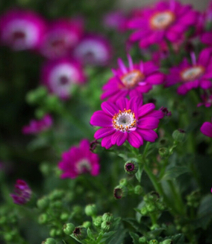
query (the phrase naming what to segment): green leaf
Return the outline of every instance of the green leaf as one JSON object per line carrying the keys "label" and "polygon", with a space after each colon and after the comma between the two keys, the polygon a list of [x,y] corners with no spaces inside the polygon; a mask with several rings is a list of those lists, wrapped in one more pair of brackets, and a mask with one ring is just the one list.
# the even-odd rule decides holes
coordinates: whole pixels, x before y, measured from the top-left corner
{"label": "green leaf", "polygon": [[197,218],[191,223],[197,228],[201,228],[206,229],[212,218],[212,210],[211,206],[212,200],[212,195],[208,195],[204,197],[201,202],[197,213]]}
{"label": "green leaf", "polygon": [[129,232],[130,235],[133,240],[133,244],[139,244],[139,237],[136,233],[132,232]]}
{"label": "green leaf", "polygon": [[186,167],[184,166],[174,166],[176,167],[172,167],[168,169],[167,169],[162,179],[165,180],[171,180],[175,179],[181,175],[187,173],[191,171]]}
{"label": "green leaf", "polygon": [[109,244],[115,244],[113,243],[118,244],[123,244],[123,240],[124,240],[126,233],[126,229],[125,231],[122,227],[121,229],[119,229],[113,237],[112,237],[108,243]]}
{"label": "green leaf", "polygon": [[141,178],[143,170],[143,166],[141,165],[140,164],[138,170],[135,175],[138,181],[141,182]]}
{"label": "green leaf", "polygon": [[94,235],[93,231],[89,228],[87,230],[87,234],[90,239],[93,240],[94,240]]}
{"label": "green leaf", "polygon": [[177,234],[173,236],[171,237],[173,238],[171,238],[174,244],[185,244],[184,235],[182,234]]}
{"label": "green leaf", "polygon": [[146,225],[142,223],[138,223],[138,221],[133,218],[127,218],[123,219],[123,221],[131,225],[134,229],[134,231],[141,233],[147,231],[147,227]]}

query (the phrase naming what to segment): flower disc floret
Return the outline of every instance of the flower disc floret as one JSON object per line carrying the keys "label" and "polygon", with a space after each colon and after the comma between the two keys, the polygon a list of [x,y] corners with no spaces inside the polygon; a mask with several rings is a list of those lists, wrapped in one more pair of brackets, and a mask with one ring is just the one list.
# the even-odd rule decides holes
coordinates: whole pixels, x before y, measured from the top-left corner
{"label": "flower disc floret", "polygon": [[135,114],[129,108],[128,110],[124,109],[124,111],[121,111],[121,110],[116,114],[113,117],[112,121],[113,125],[116,130],[124,132],[128,132],[131,129],[136,127],[136,122],[137,122],[135,118]]}
{"label": "flower disc floret", "polygon": [[165,11],[163,12],[159,12],[154,14],[150,19],[150,21],[152,29],[164,29],[171,25],[174,21],[176,17],[175,18],[175,14],[171,11]]}

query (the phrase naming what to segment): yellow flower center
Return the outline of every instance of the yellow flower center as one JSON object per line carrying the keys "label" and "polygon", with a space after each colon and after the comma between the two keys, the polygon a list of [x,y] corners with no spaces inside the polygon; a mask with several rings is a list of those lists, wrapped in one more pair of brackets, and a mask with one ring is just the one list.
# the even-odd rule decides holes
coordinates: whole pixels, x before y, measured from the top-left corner
{"label": "yellow flower center", "polygon": [[175,16],[173,12],[169,11],[165,11],[163,12],[159,12],[154,14],[150,19],[150,24],[153,30],[154,29],[164,29],[166,28],[174,22],[175,18]]}
{"label": "yellow flower center", "polygon": [[130,72],[129,72],[121,77],[121,80],[123,84],[124,84],[126,88],[134,88],[137,84],[143,80],[144,76],[139,70],[134,70]]}
{"label": "yellow flower center", "polygon": [[190,81],[194,80],[198,78],[204,73],[205,69],[204,67],[200,66],[192,66],[194,67],[184,69],[180,74],[182,79],[184,80],[182,81]]}
{"label": "yellow flower center", "polygon": [[135,128],[136,128],[136,122],[135,114],[129,108],[128,110],[124,109],[124,111],[119,110],[119,112],[113,116],[112,123],[113,123],[113,127],[117,130],[123,132],[128,132],[130,129]]}

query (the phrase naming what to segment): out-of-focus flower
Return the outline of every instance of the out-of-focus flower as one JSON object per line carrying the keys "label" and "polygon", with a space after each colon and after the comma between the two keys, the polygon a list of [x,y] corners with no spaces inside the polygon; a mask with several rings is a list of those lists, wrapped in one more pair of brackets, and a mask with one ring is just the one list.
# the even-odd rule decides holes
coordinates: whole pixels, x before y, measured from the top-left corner
{"label": "out-of-focus flower", "polygon": [[204,122],[201,127],[200,130],[203,134],[209,137],[212,137],[212,122]]}
{"label": "out-of-focus flower", "polygon": [[77,59],[82,63],[86,65],[93,65],[102,66],[107,64],[111,57],[112,51],[111,47],[107,39],[106,39],[101,36],[94,35],[88,34],[90,35],[87,35],[81,40],[73,51],[73,56]]}
{"label": "out-of-focus flower", "polygon": [[167,76],[166,88],[167,87],[179,83],[181,83],[177,90],[178,94],[184,95],[191,89],[200,87],[203,89],[208,89],[212,87],[212,83],[210,80],[212,77],[212,64],[211,53],[210,49],[203,49],[199,55],[198,59],[197,60],[193,52],[192,57],[192,64],[190,64],[185,58],[183,61],[178,67],[174,67],[170,69],[170,73]]}
{"label": "out-of-focus flower", "polygon": [[70,148],[70,150],[63,153],[62,156],[62,161],[58,163],[60,164],[58,166],[63,172],[60,178],[76,178],[78,175],[86,173],[90,173],[91,175],[95,176],[99,174],[100,165],[99,164],[99,159],[98,155],[91,152],[90,149],[90,144],[88,140],[84,139],[80,142],[80,143],[79,147],[74,146]]}
{"label": "out-of-focus flower", "polygon": [[210,90],[210,94],[209,94],[205,92],[204,93],[201,97],[202,101],[202,102],[197,105],[197,107],[203,106],[202,105],[206,107],[210,107],[212,104],[212,94]]}
{"label": "out-of-focus flower", "polygon": [[42,76],[41,78],[43,83],[49,90],[49,91],[53,93],[62,99],[67,99],[70,97],[71,93],[71,89],[73,84],[83,84],[85,81],[85,77],[84,72],[81,66],[78,62],[69,59],[63,58],[63,59],[48,61],[48,62],[44,64],[42,71]]}
{"label": "out-of-focus flower", "polygon": [[171,111],[167,111],[169,110],[165,107],[161,107],[160,109],[163,113],[165,117],[166,115],[168,117],[172,115]]}
{"label": "out-of-focus flower", "polygon": [[106,27],[117,30],[121,32],[125,31],[126,30],[126,26],[128,18],[127,18],[123,12],[119,11],[113,11],[108,13],[103,16],[103,23]]}
{"label": "out-of-focus flower", "polygon": [[155,105],[151,103],[146,104],[142,105],[142,97],[134,97],[129,100],[125,98],[120,98],[115,103],[109,102],[111,101],[103,102],[101,105],[102,110],[94,112],[92,116],[90,121],[91,125],[96,126],[102,127],[94,133],[94,138],[98,140],[98,139],[103,138],[101,144],[101,145],[107,149],[114,145],[121,146],[126,140],[134,147],[138,148],[142,145],[144,140],[154,142],[158,136],[154,130],[158,127],[159,121],[164,116],[162,110],[155,110]]}
{"label": "out-of-focus flower", "polygon": [[41,120],[31,120],[29,125],[25,126],[24,126],[22,130],[23,134],[36,134],[44,131],[49,129],[52,125],[52,118],[49,114],[45,115]]}
{"label": "out-of-focus flower", "polygon": [[31,191],[31,190],[27,184],[24,180],[18,179],[16,182],[15,187],[15,191],[14,189],[15,193],[14,194],[10,194],[10,195],[13,199],[14,203],[17,204],[21,205],[25,204],[30,200],[32,192]]}
{"label": "out-of-focus flower", "polygon": [[74,21],[68,20],[58,20],[50,24],[48,29],[44,36],[44,39],[40,49],[41,54],[48,58],[53,59],[63,57],[68,55],[70,51],[79,41],[82,35],[82,30],[81,23],[79,26],[76,22],[76,19],[72,20]]}
{"label": "out-of-focus flower", "polygon": [[182,39],[185,33],[190,26],[194,26],[196,24],[198,17],[198,13],[194,11],[190,5],[183,5],[175,0],[171,0],[170,2],[161,1],[157,3],[154,7],[147,8],[143,10],[141,16],[134,17],[129,21],[128,26],[131,29],[137,29],[130,37],[130,41],[134,42],[139,40],[139,47],[145,48],[153,44],[159,44],[165,39],[171,42],[176,42]]}
{"label": "out-of-focus flower", "polygon": [[101,95],[101,99],[109,98],[111,101],[115,101],[121,97],[126,97],[128,94],[130,97],[137,96],[141,96],[142,93],[145,93],[152,89],[153,84],[154,85],[162,84],[165,78],[164,74],[160,73],[158,67],[154,65],[154,63],[150,61],[146,62],[141,61],[139,64],[133,64],[132,59],[128,54],[129,67],[126,67],[121,59],[118,59],[119,69],[113,71],[114,75],[103,87],[103,94]]}
{"label": "out-of-focus flower", "polygon": [[41,17],[35,13],[31,11],[27,10],[10,10],[1,16],[0,21],[0,30],[1,42],[16,51],[31,49],[37,49],[41,45],[46,27],[45,23]]}

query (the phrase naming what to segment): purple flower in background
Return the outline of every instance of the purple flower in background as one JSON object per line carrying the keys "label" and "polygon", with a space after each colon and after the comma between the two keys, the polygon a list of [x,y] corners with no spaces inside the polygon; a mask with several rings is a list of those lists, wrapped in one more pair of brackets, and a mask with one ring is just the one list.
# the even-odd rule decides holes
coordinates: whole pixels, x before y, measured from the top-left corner
{"label": "purple flower in background", "polygon": [[62,160],[63,161],[59,162],[58,166],[63,172],[61,176],[61,178],[76,178],[79,174],[89,173],[93,176],[95,176],[99,174],[99,169],[100,167],[99,162],[99,158],[97,154],[91,152],[90,149],[90,144],[88,140],[87,139],[83,139],[80,143],[79,147],[74,146],[70,148],[70,150],[63,153],[62,156]]}
{"label": "purple flower in background", "polygon": [[203,93],[205,94],[201,95],[201,99],[203,101],[196,106],[198,107],[202,106],[202,105],[206,107],[210,107],[212,104],[212,92],[210,91],[209,93],[205,92]]}
{"label": "purple flower in background", "polygon": [[209,137],[212,137],[212,122],[204,122],[201,127],[200,130],[203,134]]}
{"label": "purple flower in background", "polygon": [[22,130],[23,134],[36,134],[44,131],[49,129],[52,125],[52,117],[50,115],[46,115],[40,120],[31,120],[29,125],[25,126],[24,126]]}
{"label": "purple flower in background", "polygon": [[90,35],[87,35],[81,40],[73,51],[73,56],[77,59],[82,63],[86,65],[93,65],[102,66],[107,64],[111,57],[111,47],[107,39],[106,39],[101,36],[94,35],[88,34]]}
{"label": "purple flower in background", "polygon": [[49,61],[44,64],[42,71],[42,76],[41,78],[43,83],[49,90],[51,92],[59,97],[59,98],[64,99],[68,99],[71,95],[71,89],[73,84],[83,84],[85,81],[85,77],[84,72],[81,66],[78,62],[64,58],[62,59]]}
{"label": "purple flower in background", "polygon": [[15,187],[15,191],[14,189],[15,193],[14,194],[10,194],[10,195],[13,199],[14,203],[17,204],[21,205],[25,204],[30,200],[32,192],[31,191],[31,190],[27,184],[24,180],[18,179],[16,182]]}
{"label": "purple flower in background", "polygon": [[117,30],[121,32],[125,31],[126,29],[127,20],[128,20],[124,13],[118,10],[119,11],[112,11],[108,13],[103,16],[103,22],[104,26],[108,27],[109,28]]}
{"label": "purple flower in background", "polygon": [[131,97],[136,96],[140,96],[145,93],[152,89],[152,85],[157,85],[163,83],[165,77],[164,74],[160,73],[158,67],[154,65],[154,63],[150,61],[146,62],[141,61],[139,64],[133,64],[132,59],[128,54],[129,67],[126,67],[121,59],[118,59],[119,69],[111,71],[115,74],[103,87],[103,94],[101,95],[101,99],[109,98],[111,101],[115,101],[121,97],[125,97],[128,95]]}
{"label": "purple flower in background", "polygon": [[129,100],[125,98],[121,98],[116,101],[116,104],[109,101],[103,102],[101,105],[102,110],[94,112],[90,120],[90,125],[102,127],[93,135],[96,140],[103,138],[101,144],[101,145],[107,149],[114,145],[120,146],[127,140],[133,147],[138,148],[143,144],[144,140],[154,142],[158,136],[154,129],[158,128],[159,120],[164,117],[162,110],[155,110],[155,105],[151,103],[146,104],[142,106],[142,101],[141,97],[134,97]]}
{"label": "purple flower in background", "polygon": [[38,49],[41,44],[43,40],[43,36],[46,28],[45,23],[41,17],[35,13],[29,10],[10,10],[2,15],[0,19],[0,26],[1,42],[16,51],[31,49]]}
{"label": "purple flower in background", "polygon": [[50,23],[46,33],[45,34],[43,42],[40,49],[41,54],[46,57],[50,59],[53,59],[63,57],[68,55],[70,51],[79,41],[82,35],[82,28],[81,23],[77,24],[77,19],[72,20],[58,20],[52,23]]}
{"label": "purple flower in background", "polygon": [[158,2],[155,6],[143,9],[141,16],[134,17],[130,20],[128,24],[128,28],[137,30],[130,37],[130,41],[134,42],[139,40],[139,45],[141,48],[145,48],[153,44],[157,44],[161,43],[165,39],[171,42],[176,42],[182,39],[185,33],[190,26],[194,26],[198,18],[198,13],[194,11],[190,5],[184,5],[174,0],[168,2],[162,1]]}
{"label": "purple flower in background", "polygon": [[208,49],[203,49],[199,55],[199,56],[197,60],[193,52],[192,55],[192,64],[190,64],[185,58],[183,61],[178,67],[174,67],[170,69],[170,73],[167,76],[167,81],[165,86],[168,87],[175,84],[180,83],[180,85],[177,90],[178,94],[185,95],[189,90],[200,87],[203,89],[208,89],[212,87],[212,83],[210,79],[212,78],[212,67],[211,50],[207,48]]}

